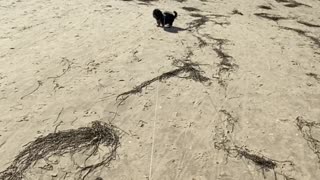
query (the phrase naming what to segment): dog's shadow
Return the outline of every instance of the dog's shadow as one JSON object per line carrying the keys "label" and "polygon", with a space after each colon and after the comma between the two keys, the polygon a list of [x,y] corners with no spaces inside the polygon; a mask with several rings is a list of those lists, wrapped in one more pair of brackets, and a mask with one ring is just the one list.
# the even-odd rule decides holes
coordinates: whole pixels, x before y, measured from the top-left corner
{"label": "dog's shadow", "polygon": [[173,26],[171,27],[166,27],[162,28],[164,29],[164,31],[171,33],[178,33],[178,32],[187,30],[188,29]]}

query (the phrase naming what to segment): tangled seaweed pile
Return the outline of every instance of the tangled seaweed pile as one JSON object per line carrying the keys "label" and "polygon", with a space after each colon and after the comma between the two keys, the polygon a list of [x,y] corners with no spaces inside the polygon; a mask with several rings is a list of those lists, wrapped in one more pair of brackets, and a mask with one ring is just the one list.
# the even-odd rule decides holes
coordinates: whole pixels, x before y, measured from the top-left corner
{"label": "tangled seaweed pile", "polygon": [[296,124],[303,137],[307,142],[309,147],[314,153],[317,157],[318,159],[318,163],[320,163],[320,140],[315,138],[313,133],[312,131],[316,129],[320,129],[320,124],[319,122],[309,121],[306,120],[302,117],[300,116],[296,118]]}
{"label": "tangled seaweed pile", "polygon": [[117,148],[119,147],[119,134],[117,130],[112,125],[99,121],[93,121],[91,127],[82,127],[78,129],[73,129],[59,132],[55,133],[51,133],[46,136],[42,136],[31,142],[25,145],[25,149],[20,152],[15,158],[10,166],[5,170],[0,173],[0,180],[18,180],[23,179],[24,173],[32,166],[36,164],[38,160],[42,159],[47,158],[54,155],[57,156],[61,156],[67,153],[71,153],[72,154],[82,152],[90,152],[90,156],[86,158],[88,159],[97,152],[100,145],[107,146],[110,148],[110,152],[106,155],[102,161],[96,164],[88,166],[82,168],[81,171],[87,171],[86,175],[82,179],[96,168],[107,165],[115,158]]}

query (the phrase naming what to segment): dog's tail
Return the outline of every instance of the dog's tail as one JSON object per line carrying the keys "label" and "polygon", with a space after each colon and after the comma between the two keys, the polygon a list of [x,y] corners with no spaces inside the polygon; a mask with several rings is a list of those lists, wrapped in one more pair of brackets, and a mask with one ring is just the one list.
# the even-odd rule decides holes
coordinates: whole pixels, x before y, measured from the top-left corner
{"label": "dog's tail", "polygon": [[177,12],[175,11],[173,11],[176,19],[177,15],[178,16]]}

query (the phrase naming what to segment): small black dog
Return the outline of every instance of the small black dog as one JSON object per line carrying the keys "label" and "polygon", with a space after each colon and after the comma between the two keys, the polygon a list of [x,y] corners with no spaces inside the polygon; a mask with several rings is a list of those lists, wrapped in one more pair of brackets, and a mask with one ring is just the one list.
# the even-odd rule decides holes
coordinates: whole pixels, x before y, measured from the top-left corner
{"label": "small black dog", "polygon": [[172,12],[167,12],[161,13],[163,12],[158,9],[154,9],[153,14],[153,16],[156,20],[159,27],[161,25],[163,27],[168,24],[170,28],[171,26],[172,28],[172,25],[174,21],[177,16],[178,15],[176,11],[173,11],[174,14],[170,13]]}

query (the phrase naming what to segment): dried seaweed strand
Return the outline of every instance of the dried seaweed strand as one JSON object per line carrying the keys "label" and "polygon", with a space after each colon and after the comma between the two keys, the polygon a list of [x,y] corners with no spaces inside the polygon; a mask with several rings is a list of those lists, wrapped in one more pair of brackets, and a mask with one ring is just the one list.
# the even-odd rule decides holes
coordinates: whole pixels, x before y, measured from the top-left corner
{"label": "dried seaweed strand", "polygon": [[[177,69],[171,70],[173,71],[166,72],[158,76],[153,78],[150,80],[145,81],[139,85],[133,88],[132,90],[119,94],[116,99],[120,99],[118,98],[122,97],[122,103],[124,99],[126,99],[131,94],[136,94],[142,92],[142,89],[147,86],[151,84],[156,81],[160,81],[171,78],[172,77],[177,77],[179,74],[184,73],[189,73],[189,75],[185,77],[182,77],[180,78],[191,79],[198,82],[205,82],[209,80],[210,79],[200,74],[203,72],[200,70],[199,69],[199,64],[194,63],[190,62],[180,61],[179,62],[183,63],[183,65]],[[178,62],[178,61],[176,62],[177,64]]]}
{"label": "dried seaweed strand", "polygon": [[20,98],[21,100],[30,95],[39,89],[43,84],[43,82],[38,80],[38,82],[37,80],[38,85],[33,91],[25,95]]}
{"label": "dried seaweed strand", "polygon": [[288,19],[288,18],[277,15],[270,14],[266,13],[255,13],[253,14],[262,18],[264,18],[270,20],[276,21],[276,22],[280,20],[287,19]]}

